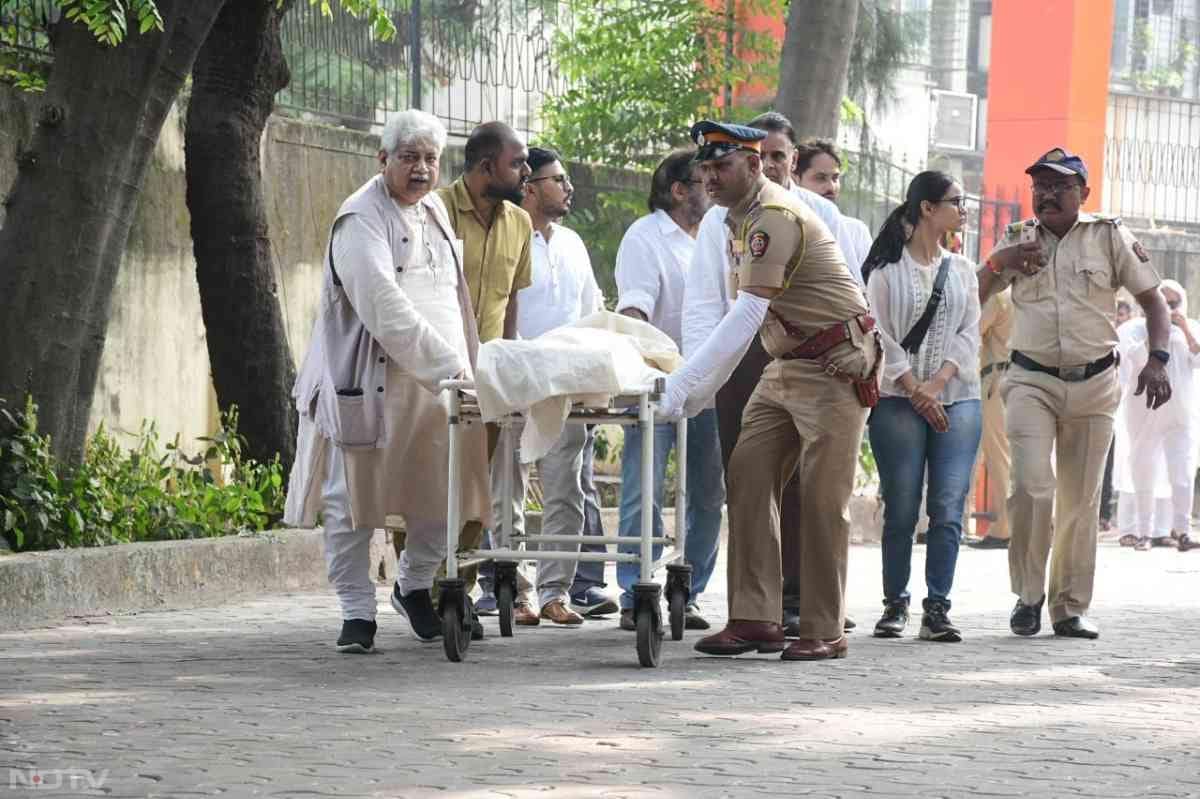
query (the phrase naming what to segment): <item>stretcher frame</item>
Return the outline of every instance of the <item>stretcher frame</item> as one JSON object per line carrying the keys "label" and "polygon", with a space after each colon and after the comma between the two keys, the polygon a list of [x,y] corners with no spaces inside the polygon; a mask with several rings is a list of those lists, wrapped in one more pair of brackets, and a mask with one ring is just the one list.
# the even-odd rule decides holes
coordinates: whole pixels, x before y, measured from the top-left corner
{"label": "stretcher frame", "polygon": [[[482,423],[482,413],[472,394],[474,382],[465,380],[444,380],[438,386],[449,396],[447,547],[446,578],[439,582],[439,604],[445,653],[452,663],[464,660],[471,638],[471,605],[459,569],[489,560],[495,560],[495,586],[502,638],[513,636],[513,614],[517,582],[517,566],[524,561],[565,560],[640,564],[640,578],[633,588],[638,661],[643,667],[658,667],[664,635],[661,602],[664,592],[668,600],[671,640],[682,640],[685,609],[690,600],[692,566],[686,562],[687,454],[687,418],[676,422],[676,489],[674,535],[653,536],[654,476],[654,429],[656,409],[665,383],[659,378],[651,391],[614,397],[607,408],[572,407],[565,424],[614,424],[641,429],[641,528],[639,537],[529,534],[513,535],[512,470],[505,463],[501,490],[508,499],[500,528],[500,548],[457,551],[462,524],[460,471],[462,425],[470,420]],[[573,552],[525,550],[524,544],[628,544],[638,543],[639,552]],[[514,428],[522,414],[510,414],[497,422],[502,432],[496,456],[511,458]],[[654,573],[665,567],[668,573],[665,587],[653,581]],[[657,560],[652,556],[655,544],[665,547]]]}

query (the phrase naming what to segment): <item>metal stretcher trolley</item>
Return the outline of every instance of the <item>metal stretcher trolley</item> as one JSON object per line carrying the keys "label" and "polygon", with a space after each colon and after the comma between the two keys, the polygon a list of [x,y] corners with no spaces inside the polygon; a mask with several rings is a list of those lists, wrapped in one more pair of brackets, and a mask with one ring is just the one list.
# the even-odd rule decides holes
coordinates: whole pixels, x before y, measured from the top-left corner
{"label": "metal stretcher trolley", "polygon": [[[672,641],[682,640],[685,610],[690,598],[692,566],[685,561],[686,525],[686,419],[677,423],[676,509],[674,535],[653,536],[654,466],[654,420],[656,404],[664,386],[660,378],[652,391],[614,398],[608,408],[596,410],[575,406],[568,415],[567,424],[615,424],[641,427],[642,498],[640,539],[611,536],[512,534],[512,502],[504,502],[505,513],[501,523],[500,548],[457,552],[461,527],[459,468],[461,453],[461,427],[465,419],[483,420],[469,380],[443,380],[439,387],[449,393],[449,474],[446,578],[439,582],[439,604],[445,653],[451,662],[461,662],[465,656],[471,640],[471,611],[466,588],[458,569],[487,560],[495,560],[494,582],[502,637],[512,637],[518,566],[521,561],[562,560],[639,563],[641,577],[634,587],[634,613],[638,661],[644,667],[655,667],[659,664],[663,631],[661,604],[664,587],[653,581],[654,572],[665,566],[668,574],[665,587]],[[640,544],[638,553],[535,551],[522,549],[523,544]],[[513,427],[517,414],[501,420],[501,446],[512,447]],[[512,497],[512,469],[504,468],[502,490],[507,497]],[[653,545],[665,545],[661,558],[653,559]]]}

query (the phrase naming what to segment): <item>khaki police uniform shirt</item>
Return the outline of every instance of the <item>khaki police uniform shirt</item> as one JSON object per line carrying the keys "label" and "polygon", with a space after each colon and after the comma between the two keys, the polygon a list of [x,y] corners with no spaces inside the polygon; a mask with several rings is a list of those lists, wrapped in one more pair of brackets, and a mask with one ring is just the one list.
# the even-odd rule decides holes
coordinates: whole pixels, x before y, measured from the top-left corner
{"label": "khaki police uniform shirt", "polygon": [[531,242],[532,226],[528,212],[507,201],[501,201],[490,226],[485,228],[475,211],[472,199],[462,177],[450,185],[438,190],[456,234],[463,242],[463,265],[481,342],[502,338],[509,297],[532,284]]}
{"label": "khaki police uniform shirt", "polygon": [[997,276],[1002,285],[1011,285],[1014,316],[1010,347],[1045,366],[1077,366],[1095,361],[1111,353],[1118,343],[1115,321],[1117,289],[1123,287],[1135,295],[1156,287],[1161,282],[1145,251],[1119,219],[1080,212],[1077,223],[1060,239],[1033,219],[1009,225],[996,248],[1019,245],[1022,227],[1032,227],[1050,262],[1032,277],[1008,270]]}
{"label": "khaki police uniform shirt", "polygon": [[[789,191],[763,178],[759,188],[737,206],[731,208],[727,218],[734,296],[739,288],[755,287],[784,290],[771,301],[768,315],[760,332],[765,351],[777,358],[795,349],[802,340],[831,326],[867,313],[868,308],[861,288],[850,273],[842,253],[828,227],[802,202]],[[793,327],[798,335],[789,335],[779,318]]]}
{"label": "khaki police uniform shirt", "polygon": [[1013,320],[1013,311],[1010,291],[1005,290],[992,296],[982,307],[980,326],[981,340],[980,363],[981,369],[994,364],[1008,361],[1010,356],[1009,343]]}

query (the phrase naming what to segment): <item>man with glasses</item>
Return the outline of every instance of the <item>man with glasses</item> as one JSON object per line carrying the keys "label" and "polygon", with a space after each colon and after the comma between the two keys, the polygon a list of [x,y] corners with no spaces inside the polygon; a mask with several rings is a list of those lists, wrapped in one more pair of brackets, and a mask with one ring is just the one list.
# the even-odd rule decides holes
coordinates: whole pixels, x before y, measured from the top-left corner
{"label": "man with glasses", "polygon": [[[1156,409],[1172,397],[1166,370],[1170,314],[1158,289],[1160,278],[1145,251],[1120,220],[1079,211],[1089,195],[1088,172],[1082,159],[1058,147],[1044,154],[1025,171],[1032,177],[1034,218],[1011,225],[979,273],[981,303],[1011,284],[1014,313],[1011,341],[1011,365],[1002,391],[1012,458],[1009,561],[1012,589],[1019,597],[1009,622],[1015,635],[1032,636],[1041,630],[1041,608],[1047,600],[1055,635],[1091,639],[1099,637],[1098,626],[1086,616],[1092,599],[1101,483],[1120,394],[1114,352],[1119,340],[1115,326],[1116,291],[1124,286],[1142,307],[1148,324],[1150,357],[1138,377],[1137,396],[1145,395],[1148,408]],[[1048,592],[1046,586],[1046,557],[1051,556]]]}
{"label": "man with glasses", "polygon": [[[650,213],[631,224],[618,249],[615,272],[619,312],[652,324],[682,346],[682,316],[685,276],[693,256],[698,225],[711,204],[693,165],[694,150],[681,150],[668,155],[653,173],[648,204]],[[686,629],[706,629],[710,626],[699,612],[695,601],[703,592],[715,566],[725,492],[715,409],[709,408],[688,421],[688,451],[685,465],[688,490],[685,557],[692,566],[692,599],[685,612]],[[619,536],[637,537],[641,528],[641,433],[637,426],[626,427],[623,452]],[[667,460],[676,440],[674,423],[658,423],[654,430],[654,537],[662,536],[662,507]],[[637,563],[620,563],[616,571],[621,589],[621,628],[634,631],[633,588],[639,576]],[[635,553],[637,544],[621,545],[621,551]]]}

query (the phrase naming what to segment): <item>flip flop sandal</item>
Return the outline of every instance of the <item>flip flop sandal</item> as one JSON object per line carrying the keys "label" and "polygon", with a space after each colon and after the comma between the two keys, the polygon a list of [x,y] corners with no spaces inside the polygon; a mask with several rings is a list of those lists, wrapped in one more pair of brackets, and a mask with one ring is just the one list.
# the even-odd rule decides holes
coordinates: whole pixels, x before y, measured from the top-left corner
{"label": "flip flop sandal", "polygon": [[1132,547],[1138,542],[1138,537],[1132,534],[1123,534],[1118,540],[1119,545],[1123,547]]}
{"label": "flip flop sandal", "polygon": [[1192,540],[1188,534],[1179,534],[1176,540],[1179,552],[1184,552],[1189,550],[1198,546],[1196,542]]}

